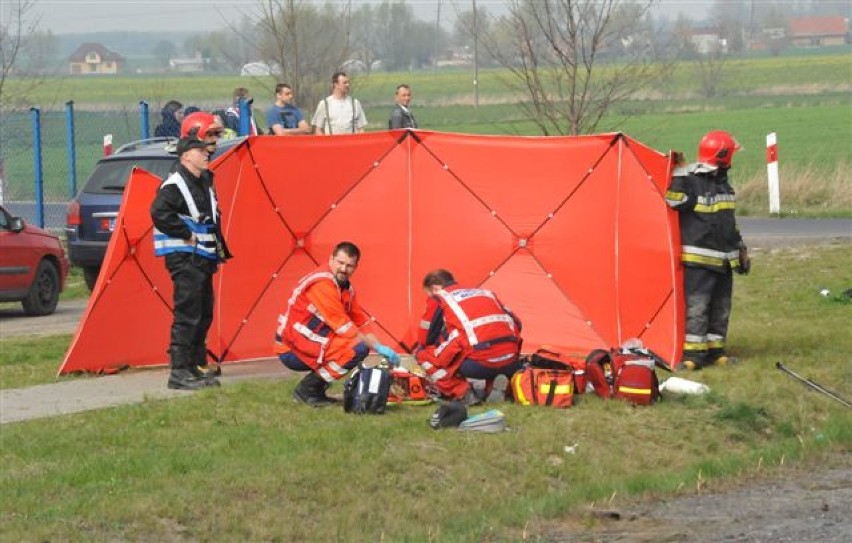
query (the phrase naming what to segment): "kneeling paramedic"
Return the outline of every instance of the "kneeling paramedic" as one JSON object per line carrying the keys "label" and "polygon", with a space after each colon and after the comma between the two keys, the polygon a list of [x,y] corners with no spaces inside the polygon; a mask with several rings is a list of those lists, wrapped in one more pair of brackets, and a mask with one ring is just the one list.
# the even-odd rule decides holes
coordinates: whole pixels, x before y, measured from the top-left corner
{"label": "kneeling paramedic", "polygon": [[733,271],[742,274],[749,273],[750,262],[746,246],[737,227],[735,215],[736,197],[728,179],[734,153],[741,149],[736,140],[727,132],[716,130],[707,133],[699,143],[697,163],[675,169],[666,197],[667,203],[679,213],[686,306],[685,336],[682,360],[677,369],[697,370],[712,365],[722,366],[736,360],[726,354],[726,338],[732,305]]}
{"label": "kneeling paramedic", "polygon": [[213,318],[214,299],[212,277],[220,263],[231,257],[220,229],[218,208],[212,173],[208,171],[209,155],[215,148],[220,126],[212,115],[198,111],[186,117],[181,126],[181,137],[177,144],[179,163],[176,170],[163,182],[151,207],[151,214],[154,225],[154,247],[156,255],[165,257],[165,263],[173,282],[173,318],[169,349],[171,370],[168,382],[168,388],[193,390],[221,384],[214,376],[203,374],[197,367],[206,359],[206,337]]}
{"label": "kneeling paramedic", "polygon": [[295,389],[293,395],[295,400],[316,407],[327,406],[337,401],[325,394],[331,383],[342,378],[365,358],[372,349],[394,365],[399,365],[401,357],[389,347],[382,344],[367,328],[371,317],[360,307],[351,279],[360,261],[360,250],[354,243],[343,241],[335,247],[326,266],[322,266],[300,279],[290,295],[285,312],[279,316],[275,342],[275,351],[284,366],[296,372],[308,372]]}
{"label": "kneeling paramedic", "polygon": [[505,307],[491,291],[478,288],[463,288],[457,285],[450,271],[439,269],[429,273],[424,277],[423,288],[428,297],[426,309],[418,333],[418,344],[414,350],[416,360],[444,398],[460,400],[471,406],[483,401],[473,391],[467,379],[486,379],[486,398],[496,376],[503,375],[510,377],[521,368],[519,354],[522,341],[520,320]]}

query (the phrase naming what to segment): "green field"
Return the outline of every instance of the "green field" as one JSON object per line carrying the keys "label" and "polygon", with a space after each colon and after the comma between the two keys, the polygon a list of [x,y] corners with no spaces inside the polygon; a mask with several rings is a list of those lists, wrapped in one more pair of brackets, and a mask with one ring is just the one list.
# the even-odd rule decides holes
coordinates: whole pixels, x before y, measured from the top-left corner
{"label": "green field", "polygon": [[[733,60],[726,67],[720,99],[701,99],[693,65],[682,62],[659,88],[652,89],[648,98],[621,103],[598,125],[598,132],[621,131],[663,152],[673,149],[684,151],[688,158],[694,158],[697,142],[707,130],[719,128],[731,131],[746,148],[735,160],[734,184],[743,183],[765,173],[765,137],[770,131],[778,134],[782,181],[809,171],[844,177],[850,163],[849,142],[852,138],[852,55],[847,47],[839,53]],[[118,77],[67,77],[38,88],[31,101],[42,106],[44,151],[45,193],[48,199],[65,200],[68,190],[63,103],[72,98],[76,109],[77,181],[79,188],[101,154],[103,134],[113,133],[115,146],[140,137],[139,100],[149,101],[151,131],[158,121],[160,104],[172,97],[203,107],[225,107],[232,88],[241,84],[253,89],[258,109],[265,108],[272,79],[197,76],[159,78],[126,76]],[[522,98],[507,90],[504,70],[492,69],[480,71],[480,107],[473,108],[470,71],[383,73],[355,78],[355,92],[365,105],[371,130],[384,129],[396,82],[405,81],[413,86],[415,111],[422,128],[465,133],[535,135],[539,133],[517,104]],[[30,114],[20,113],[4,116],[5,195],[9,200],[33,197],[32,121]],[[842,200],[816,206],[814,213],[844,215],[852,214],[852,206]],[[809,214],[809,204],[792,202],[801,213]]]}
{"label": "green field", "polygon": [[[339,409],[318,410],[293,403],[290,398],[296,379],[274,382],[247,382],[176,398],[2,426],[0,532],[4,541],[153,541],[414,542],[553,541],[544,522],[570,515],[581,518],[589,508],[618,509],[633,499],[653,499],[715,490],[723,481],[781,471],[799,462],[817,466],[824,455],[852,452],[852,414],[843,406],[802,386],[774,368],[776,360],[848,397],[852,394],[852,336],[847,331],[852,301],[840,295],[819,296],[821,287],[839,294],[852,283],[849,244],[755,252],[752,275],[736,279],[730,346],[742,363],[681,376],[708,384],[712,393],[694,397],[667,396],[661,404],[645,409],[586,396],[567,411],[499,404],[512,430],[496,435],[431,430],[426,423],[434,407],[397,406],[381,417],[347,415]],[[43,342],[42,358],[29,356],[33,340],[3,339],[0,348],[13,355],[0,359],[0,385],[53,381],[68,335]],[[576,444],[575,454],[564,450]]]}

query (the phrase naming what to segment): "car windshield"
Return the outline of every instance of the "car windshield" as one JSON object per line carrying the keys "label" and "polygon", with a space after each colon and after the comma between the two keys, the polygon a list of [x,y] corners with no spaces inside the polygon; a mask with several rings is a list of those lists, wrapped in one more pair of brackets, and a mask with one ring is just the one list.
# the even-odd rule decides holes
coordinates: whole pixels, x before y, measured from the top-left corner
{"label": "car windshield", "polygon": [[127,182],[132,168],[138,166],[161,178],[167,177],[176,159],[173,157],[164,157],[160,158],[140,158],[121,160],[106,160],[99,163],[87,181],[84,191],[88,193],[99,193],[104,194],[122,192]]}

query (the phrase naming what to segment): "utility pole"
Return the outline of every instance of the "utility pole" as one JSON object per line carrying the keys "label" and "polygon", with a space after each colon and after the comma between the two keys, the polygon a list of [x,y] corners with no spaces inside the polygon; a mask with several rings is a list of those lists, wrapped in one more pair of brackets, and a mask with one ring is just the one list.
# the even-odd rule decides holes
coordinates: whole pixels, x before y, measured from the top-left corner
{"label": "utility pole", "polygon": [[437,9],[435,30],[434,61],[434,78],[437,78],[438,67],[439,51],[440,27],[441,0],[439,0],[437,5]]}
{"label": "utility pole", "polygon": [[473,84],[474,88],[474,107],[478,108],[479,103],[478,82],[478,39],[477,16],[477,11],[476,0],[472,0],[473,10],[473,46],[474,56],[473,60],[474,72]]}

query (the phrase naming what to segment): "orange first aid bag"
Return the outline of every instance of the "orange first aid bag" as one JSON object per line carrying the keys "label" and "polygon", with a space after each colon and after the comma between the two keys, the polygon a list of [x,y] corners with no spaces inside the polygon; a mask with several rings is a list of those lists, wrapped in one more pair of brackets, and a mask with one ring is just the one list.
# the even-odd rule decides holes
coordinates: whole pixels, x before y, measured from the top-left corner
{"label": "orange first aid bag", "polygon": [[511,390],[516,403],[523,405],[542,405],[560,408],[567,408],[573,406],[574,377],[571,370],[537,368],[532,367],[528,367],[514,374],[511,380]]}

